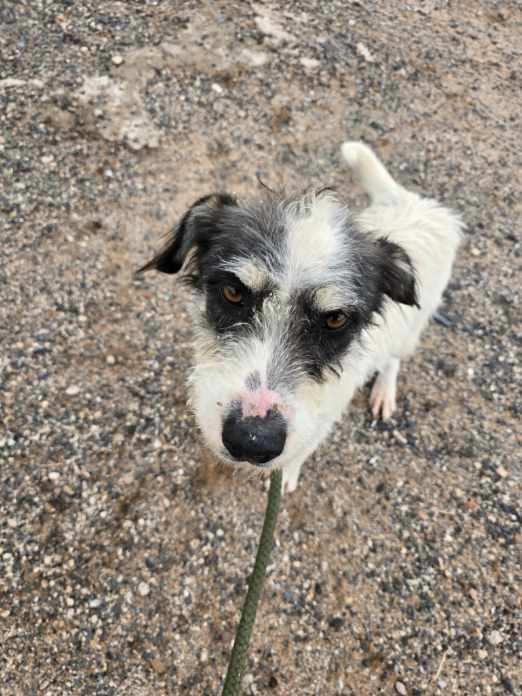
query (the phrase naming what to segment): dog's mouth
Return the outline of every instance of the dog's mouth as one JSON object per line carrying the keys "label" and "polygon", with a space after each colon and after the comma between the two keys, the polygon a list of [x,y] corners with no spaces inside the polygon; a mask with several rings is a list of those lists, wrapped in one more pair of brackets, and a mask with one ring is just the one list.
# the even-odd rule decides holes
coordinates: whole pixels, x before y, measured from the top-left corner
{"label": "dog's mouth", "polygon": [[272,462],[276,458],[262,455],[255,457],[253,456],[248,458],[241,456],[235,457],[228,455],[229,461],[234,463],[254,465],[260,467],[264,467]]}
{"label": "dog's mouth", "polygon": [[252,470],[254,469],[267,471],[277,467],[277,458],[271,460],[266,462],[256,462],[243,459],[237,459],[231,456],[229,452],[223,448],[217,455],[223,463],[230,466]]}

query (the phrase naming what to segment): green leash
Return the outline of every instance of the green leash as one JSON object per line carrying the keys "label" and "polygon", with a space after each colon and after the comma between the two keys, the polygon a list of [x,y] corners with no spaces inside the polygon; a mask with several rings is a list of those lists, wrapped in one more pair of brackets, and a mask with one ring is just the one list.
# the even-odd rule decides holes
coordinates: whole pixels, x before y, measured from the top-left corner
{"label": "green leash", "polygon": [[282,471],[277,469],[272,472],[267,504],[263,526],[255,562],[236,635],[222,692],[222,696],[239,696],[241,680],[260,596],[271,552],[274,531],[281,499],[282,485]]}

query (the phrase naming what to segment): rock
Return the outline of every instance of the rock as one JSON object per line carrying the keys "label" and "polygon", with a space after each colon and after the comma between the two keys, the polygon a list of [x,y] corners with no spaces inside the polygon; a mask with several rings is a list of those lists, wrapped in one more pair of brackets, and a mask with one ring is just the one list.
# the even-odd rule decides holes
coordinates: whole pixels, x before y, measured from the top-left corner
{"label": "rock", "polygon": [[21,79],[15,78],[5,78],[0,80],[0,92],[4,89],[15,88],[23,87],[27,85],[37,88],[43,88],[45,83],[41,80],[36,78],[28,80]]}
{"label": "rock", "polygon": [[276,46],[284,42],[291,42],[295,40],[294,36],[284,30],[275,18],[273,13],[263,6],[259,6],[255,8],[259,15],[255,19],[256,25],[261,32],[269,37]]}
{"label": "rock", "polygon": [[487,639],[490,645],[494,646],[498,646],[499,645],[503,642],[503,638],[502,634],[498,631],[494,630],[496,631],[493,631],[489,634]]}
{"label": "rock", "polygon": [[399,443],[404,446],[408,444],[407,438],[398,431],[394,429],[392,432],[392,434],[395,440]]}
{"label": "rock", "polygon": [[407,696],[408,693],[406,687],[402,682],[398,681],[395,684],[395,691],[402,696]]}
{"label": "rock", "polygon": [[140,582],[137,589],[138,589],[138,594],[143,597],[148,596],[150,592],[150,587],[146,582],[142,581],[143,582]]}
{"label": "rock", "polygon": [[336,616],[338,617],[332,617],[329,621],[329,626],[335,630],[335,631],[339,631],[342,627],[344,624],[344,619],[341,617]]}
{"label": "rock", "polygon": [[25,80],[14,78],[5,78],[0,81],[0,90],[4,89],[20,87],[24,86],[27,82]]}
{"label": "rock", "polygon": [[312,70],[316,70],[320,65],[320,61],[316,59],[301,57],[300,60],[301,66],[302,64],[305,69],[312,71]]}
{"label": "rock", "polygon": [[363,43],[359,42],[356,47],[357,52],[368,62],[371,63],[375,62],[375,59],[369,50]]}
{"label": "rock", "polygon": [[77,396],[80,392],[80,387],[76,385],[71,385],[65,390],[66,395],[71,396]]}
{"label": "rock", "polygon": [[240,52],[239,56],[239,60],[245,64],[254,67],[259,67],[264,65],[268,62],[269,58],[268,54],[264,52],[245,48]]}
{"label": "rock", "polygon": [[[141,91],[147,79],[148,71],[148,63],[144,60],[142,66],[135,71],[132,79],[114,79],[106,75],[97,75],[86,77],[81,88],[76,94],[76,99],[83,108],[89,129],[95,132],[108,141],[125,143],[131,150],[140,150],[144,148],[155,148],[159,146],[161,132],[153,123],[149,113],[145,108]],[[101,108],[103,118],[99,118],[99,108]]]}
{"label": "rock", "polygon": [[154,671],[158,674],[163,674],[168,670],[168,666],[164,661],[159,658],[153,658],[150,663]]}

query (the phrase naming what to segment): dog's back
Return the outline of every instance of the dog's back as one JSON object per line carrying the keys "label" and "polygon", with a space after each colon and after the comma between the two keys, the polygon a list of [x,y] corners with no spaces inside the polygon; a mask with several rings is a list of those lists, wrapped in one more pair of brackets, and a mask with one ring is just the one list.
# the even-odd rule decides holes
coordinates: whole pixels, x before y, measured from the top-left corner
{"label": "dog's back", "polygon": [[[345,142],[341,148],[342,156],[351,169],[355,177],[370,198],[370,206],[357,217],[358,225],[371,235],[384,236],[401,246],[408,254],[415,269],[420,310],[390,303],[384,314],[380,332],[374,332],[375,340],[384,339],[392,344],[392,353],[404,358],[414,350],[421,332],[427,322],[439,305],[445,288],[449,280],[456,252],[461,239],[464,225],[459,216],[433,199],[426,198],[407,190],[395,181],[370,148],[360,142]],[[388,329],[385,337],[382,331]]]}

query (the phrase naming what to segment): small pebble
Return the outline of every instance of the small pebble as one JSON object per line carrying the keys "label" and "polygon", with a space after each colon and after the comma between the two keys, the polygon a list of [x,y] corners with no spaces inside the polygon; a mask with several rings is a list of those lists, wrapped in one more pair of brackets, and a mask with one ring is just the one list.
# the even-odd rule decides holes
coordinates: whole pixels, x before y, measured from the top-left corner
{"label": "small pebble", "polygon": [[496,646],[502,643],[503,639],[503,637],[500,632],[495,630],[490,633],[488,637],[488,641],[492,646]]}
{"label": "small pebble", "polygon": [[117,54],[116,53],[113,57],[112,55],[112,63],[117,66],[121,65],[123,62],[123,58],[121,55]]}
{"label": "small pebble", "polygon": [[375,60],[374,56],[373,56],[368,48],[362,43],[358,43],[356,47],[357,52],[368,62],[373,63]]}
{"label": "small pebble", "polygon": [[317,69],[320,65],[320,61],[315,59],[303,57],[301,59],[300,57],[300,62],[306,70],[307,69],[312,70]]}
{"label": "small pebble", "polygon": [[55,481],[59,480],[60,476],[60,473],[56,471],[52,471],[48,473],[48,477],[50,479],[48,480]]}
{"label": "small pebble", "polygon": [[396,692],[402,696],[407,696],[407,690],[405,686],[402,682],[398,681],[395,684],[395,688]]}
{"label": "small pebble", "polygon": [[395,440],[401,444],[404,445],[408,445],[407,440],[399,431],[395,430],[393,430],[392,434]]}
{"label": "small pebble", "polygon": [[75,396],[79,394],[80,392],[80,387],[76,385],[71,385],[67,388],[65,393],[69,396]]}
{"label": "small pebble", "polygon": [[155,672],[159,674],[163,674],[167,671],[168,667],[168,666],[164,661],[159,658],[155,658],[151,660],[151,665]]}
{"label": "small pebble", "polygon": [[150,592],[150,586],[145,582],[140,582],[137,589],[140,596],[147,596]]}

